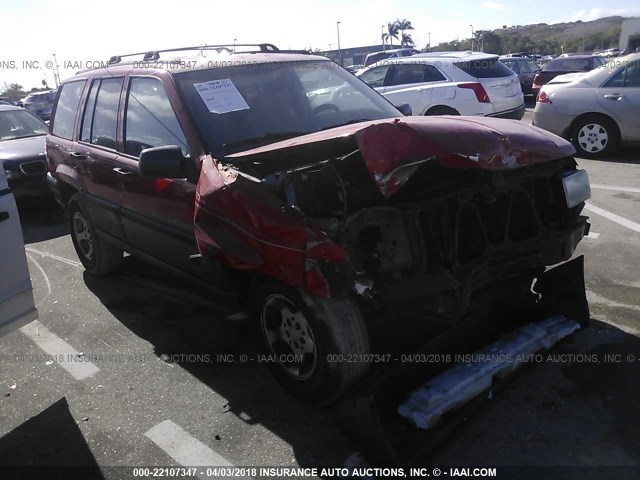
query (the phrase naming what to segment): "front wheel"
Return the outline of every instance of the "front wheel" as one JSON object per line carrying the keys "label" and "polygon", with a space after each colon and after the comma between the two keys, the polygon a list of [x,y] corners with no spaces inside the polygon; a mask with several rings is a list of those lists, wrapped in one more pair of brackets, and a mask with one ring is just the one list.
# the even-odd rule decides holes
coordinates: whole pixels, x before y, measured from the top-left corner
{"label": "front wheel", "polygon": [[268,365],[272,373],[282,386],[295,396],[317,404],[329,404],[365,375],[369,368],[370,343],[367,329],[358,306],[351,299],[324,299],[312,298],[294,288],[270,282],[258,287],[252,295],[252,303],[264,353],[268,355]]}
{"label": "front wheel", "polygon": [[104,241],[97,233],[90,219],[85,210],[82,206],[80,197],[76,194],[70,200],[68,206],[68,217],[70,233],[74,247],[78,256],[86,270],[90,273],[96,275],[105,275],[116,271],[120,269],[122,263],[123,251],[112,245]]}
{"label": "front wheel", "polygon": [[599,116],[589,116],[578,121],[574,127],[572,135],[572,141],[577,152],[576,156],[586,158],[601,158],[614,153],[618,146],[619,142],[619,134],[616,126],[613,121],[607,118]]}

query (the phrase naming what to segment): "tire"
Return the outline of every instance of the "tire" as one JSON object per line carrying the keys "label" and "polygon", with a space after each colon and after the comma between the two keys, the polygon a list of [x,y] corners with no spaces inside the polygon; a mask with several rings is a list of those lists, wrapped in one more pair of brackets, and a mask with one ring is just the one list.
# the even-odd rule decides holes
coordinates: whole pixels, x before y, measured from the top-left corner
{"label": "tire", "polygon": [[[269,356],[268,365],[273,375],[284,388],[296,397],[320,405],[326,405],[336,400],[367,373],[370,365],[366,358],[361,361],[359,356],[370,353],[369,335],[358,306],[351,299],[313,299],[297,289],[269,281],[256,288],[252,293],[252,311],[260,339],[261,351]],[[285,357],[292,354],[300,355],[301,361],[287,362]]]}
{"label": "tire", "polygon": [[447,115],[459,116],[460,114],[458,111],[450,107],[444,106],[437,106],[432,108],[425,113],[426,116]]}
{"label": "tire", "polygon": [[584,158],[602,158],[612,154],[617,150],[620,141],[620,137],[618,129],[615,123],[611,120],[603,116],[591,115],[579,120],[574,126],[571,136],[571,140],[577,152],[576,156]]}
{"label": "tire", "polygon": [[123,251],[105,241],[98,235],[90,219],[82,205],[79,195],[75,193],[69,201],[67,210],[70,233],[74,247],[79,258],[86,270],[91,274],[100,276],[109,274],[119,270],[122,265]]}

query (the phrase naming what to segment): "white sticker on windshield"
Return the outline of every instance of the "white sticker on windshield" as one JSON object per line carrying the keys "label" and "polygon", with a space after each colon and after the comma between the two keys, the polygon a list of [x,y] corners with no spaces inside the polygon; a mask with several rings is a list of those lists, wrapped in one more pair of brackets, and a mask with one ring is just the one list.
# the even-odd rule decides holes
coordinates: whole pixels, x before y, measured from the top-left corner
{"label": "white sticker on windshield", "polygon": [[210,112],[219,114],[242,110],[249,109],[248,105],[233,83],[230,79],[221,79],[201,83],[193,84]]}

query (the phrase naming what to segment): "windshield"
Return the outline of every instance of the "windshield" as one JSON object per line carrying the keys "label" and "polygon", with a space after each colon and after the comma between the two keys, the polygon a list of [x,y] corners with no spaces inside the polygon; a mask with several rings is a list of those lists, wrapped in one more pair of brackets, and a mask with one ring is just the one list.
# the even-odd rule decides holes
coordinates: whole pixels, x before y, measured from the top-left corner
{"label": "windshield", "polygon": [[26,111],[22,110],[10,110],[6,111],[0,111],[0,141],[12,140],[18,138],[43,135],[47,133],[48,129],[47,125],[42,122]]}
{"label": "windshield", "polygon": [[191,71],[175,74],[177,86],[210,152],[217,158],[276,141],[352,123],[402,116],[397,109],[364,83],[331,61],[296,61],[294,62],[259,64]]}

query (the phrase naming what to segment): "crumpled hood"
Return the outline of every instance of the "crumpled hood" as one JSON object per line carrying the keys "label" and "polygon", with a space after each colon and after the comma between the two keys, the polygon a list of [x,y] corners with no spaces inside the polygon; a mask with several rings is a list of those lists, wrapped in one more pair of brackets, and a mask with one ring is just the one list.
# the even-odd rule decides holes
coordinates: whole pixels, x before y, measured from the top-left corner
{"label": "crumpled hood", "polygon": [[382,193],[387,197],[395,193],[424,161],[437,160],[450,168],[479,168],[491,170],[511,169],[562,158],[575,154],[575,150],[569,142],[553,134],[519,121],[480,117],[441,116],[437,117],[407,117],[366,122],[340,127],[279,142],[226,157],[231,160],[260,162],[265,165],[272,163],[274,168],[278,168],[278,157],[275,153],[300,154],[302,162],[309,162],[309,151],[320,149],[330,151],[330,145],[318,145],[344,142],[345,138],[353,137],[369,172]]}

